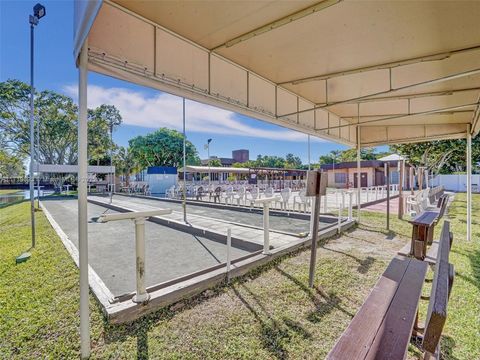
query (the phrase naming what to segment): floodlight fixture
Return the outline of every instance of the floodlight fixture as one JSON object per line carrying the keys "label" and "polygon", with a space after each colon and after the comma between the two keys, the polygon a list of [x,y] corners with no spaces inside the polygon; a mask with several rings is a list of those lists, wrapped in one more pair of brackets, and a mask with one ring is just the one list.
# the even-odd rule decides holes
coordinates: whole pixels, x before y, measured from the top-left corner
{"label": "floodlight fixture", "polygon": [[44,6],[39,3],[37,3],[33,8],[34,16],[38,19],[40,19],[46,15],[46,10]]}

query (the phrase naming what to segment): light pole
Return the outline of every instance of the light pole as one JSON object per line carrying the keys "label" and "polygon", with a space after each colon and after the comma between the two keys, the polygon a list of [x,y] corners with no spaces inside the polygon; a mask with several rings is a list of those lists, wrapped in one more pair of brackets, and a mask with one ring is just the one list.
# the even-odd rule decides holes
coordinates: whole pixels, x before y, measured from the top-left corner
{"label": "light pole", "polygon": [[35,208],[34,201],[35,203],[34,194],[34,166],[35,150],[34,127],[34,27],[39,24],[39,19],[46,15],[46,11],[44,6],[38,3],[33,8],[33,15],[29,15],[30,31],[30,172],[29,185],[31,209],[31,224],[32,244],[32,248],[35,247]]}
{"label": "light pole", "polygon": [[37,119],[37,125],[36,150],[36,154],[37,174],[37,209],[40,209],[39,201],[40,191],[40,174],[39,170],[40,154],[40,144],[39,140],[40,136],[40,118]]}

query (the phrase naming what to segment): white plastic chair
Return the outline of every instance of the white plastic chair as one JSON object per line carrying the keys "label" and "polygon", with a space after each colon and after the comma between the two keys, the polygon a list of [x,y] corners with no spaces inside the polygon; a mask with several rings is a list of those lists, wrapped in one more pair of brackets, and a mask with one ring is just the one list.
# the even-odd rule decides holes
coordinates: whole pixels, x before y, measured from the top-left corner
{"label": "white plastic chair", "polygon": [[242,200],[245,205],[245,201],[246,191],[244,186],[243,186],[239,188],[236,194],[234,197],[236,200],[237,201],[237,205],[240,206],[240,203]]}
{"label": "white plastic chair", "polygon": [[283,188],[280,194],[281,195],[281,199],[275,202],[275,204],[280,203],[280,206],[281,210],[289,211],[288,210],[288,203],[291,196],[291,189],[289,188]]}
{"label": "white plastic chair", "polygon": [[228,204],[229,201],[231,205],[232,203],[233,205],[233,201],[234,193],[233,188],[234,187],[230,186],[228,187],[227,187],[225,195],[225,204]]}
{"label": "white plastic chair", "polygon": [[293,208],[295,211],[295,207],[298,202],[299,205],[299,211],[301,210],[302,204],[303,206],[304,212],[306,212],[310,202],[306,195],[306,191],[307,190],[304,189],[300,190],[298,196],[295,196],[294,199]]}

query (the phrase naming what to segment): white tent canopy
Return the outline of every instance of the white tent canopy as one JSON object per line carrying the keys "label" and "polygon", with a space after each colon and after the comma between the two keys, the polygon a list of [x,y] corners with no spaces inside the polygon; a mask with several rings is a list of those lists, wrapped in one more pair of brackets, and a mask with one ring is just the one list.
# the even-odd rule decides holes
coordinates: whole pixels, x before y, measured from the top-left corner
{"label": "white tent canopy", "polygon": [[[480,130],[478,104],[480,85],[480,2],[401,2],[397,1],[363,2],[327,0],[322,2],[302,1],[289,2],[277,1],[226,2],[210,1],[136,1],[117,0],[84,2],[77,14],[75,39],[89,38],[88,68],[94,71],[231,110],[292,129],[352,146],[356,144],[356,126],[361,125],[360,141],[364,146],[394,143],[465,137],[469,125],[473,135]],[[77,39],[75,54],[79,54],[81,43]]]}
{"label": "white tent canopy", "polygon": [[406,160],[406,158],[397,154],[392,154],[385,156],[378,159],[378,160],[386,162],[389,161],[401,161]]}
{"label": "white tent canopy", "polygon": [[[79,68],[79,178],[87,178],[87,71],[93,71],[226,109],[318,137],[357,147],[357,168],[360,177],[360,147],[446,139],[467,138],[467,173],[471,175],[471,137],[479,133],[480,55],[480,1],[351,1],[330,0],[320,1],[219,1],[75,0],[74,56]],[[79,182],[79,243],[80,261],[82,358],[89,355],[88,319],[87,226],[86,185],[83,180]],[[471,176],[467,176],[467,239],[471,236]]]}

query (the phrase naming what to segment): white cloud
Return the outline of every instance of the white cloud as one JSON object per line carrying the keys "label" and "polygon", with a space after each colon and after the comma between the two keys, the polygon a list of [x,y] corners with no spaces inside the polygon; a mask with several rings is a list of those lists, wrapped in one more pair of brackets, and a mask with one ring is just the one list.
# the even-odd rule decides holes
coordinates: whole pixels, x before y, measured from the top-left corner
{"label": "white cloud", "polygon": [[[154,128],[166,127],[181,130],[182,126],[182,98],[164,93],[148,97],[145,93],[124,88],[106,88],[92,84],[88,88],[88,107],[93,108],[103,104],[115,105],[119,110],[125,124]],[[186,101],[186,121],[187,131],[200,132],[212,134],[218,134],[254,137],[288,141],[306,141],[306,134],[287,129],[269,129],[253,127],[239,120],[233,112],[192,101]],[[64,91],[69,95],[76,98],[78,93],[77,87],[72,85],[64,87]]]}

